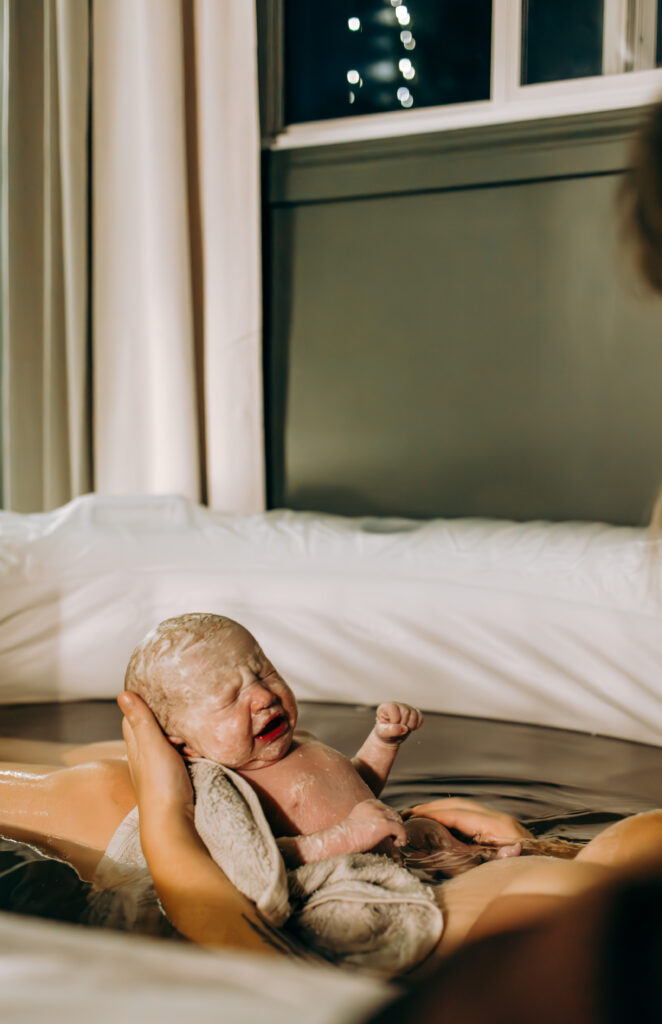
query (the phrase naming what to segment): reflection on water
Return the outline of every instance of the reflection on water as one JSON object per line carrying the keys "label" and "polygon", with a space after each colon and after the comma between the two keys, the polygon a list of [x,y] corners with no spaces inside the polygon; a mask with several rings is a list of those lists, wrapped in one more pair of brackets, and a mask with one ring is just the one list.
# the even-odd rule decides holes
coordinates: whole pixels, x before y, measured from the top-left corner
{"label": "reflection on water", "polygon": [[387,802],[399,810],[443,796],[463,796],[512,815],[524,824],[537,836],[553,835],[575,840],[588,840],[612,822],[624,816],[653,808],[650,801],[605,799],[602,795],[582,789],[571,789],[538,782],[502,781],[477,777],[469,780],[449,777],[430,777],[422,781],[414,780],[389,786],[386,796]]}
{"label": "reflection on water", "polygon": [[40,854],[28,845],[7,840],[0,840],[0,910],[57,920],[78,923],[84,920],[87,909],[87,897],[91,886],[81,881],[74,869],[59,861]]}

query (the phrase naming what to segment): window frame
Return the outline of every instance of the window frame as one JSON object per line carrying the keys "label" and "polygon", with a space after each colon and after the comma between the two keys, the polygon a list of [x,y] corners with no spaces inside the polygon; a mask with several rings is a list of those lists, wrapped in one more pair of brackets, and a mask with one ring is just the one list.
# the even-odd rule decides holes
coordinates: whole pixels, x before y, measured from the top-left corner
{"label": "window frame", "polygon": [[[489,100],[409,110],[360,115],[287,125],[283,122],[284,48],[284,0],[257,0],[258,16],[262,36],[261,77],[264,84],[262,95],[268,98],[262,110],[263,147],[274,150],[288,149],[412,135],[456,129],[647,106],[662,95],[662,68],[636,70],[650,58],[650,44],[655,37],[657,0],[604,0],[603,67],[613,69],[603,75],[528,85],[520,85],[522,21],[522,3],[518,0],[493,0],[491,95]],[[625,58],[619,52],[624,25],[632,41],[632,70],[625,70]]]}

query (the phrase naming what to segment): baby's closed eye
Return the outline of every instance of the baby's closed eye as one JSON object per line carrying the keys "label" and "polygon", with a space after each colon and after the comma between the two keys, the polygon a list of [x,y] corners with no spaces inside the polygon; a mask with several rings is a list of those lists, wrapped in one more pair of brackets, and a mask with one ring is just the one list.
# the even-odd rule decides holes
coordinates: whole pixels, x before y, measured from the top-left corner
{"label": "baby's closed eye", "polygon": [[224,687],[223,692],[216,705],[218,710],[223,710],[229,708],[236,703],[242,688],[238,685],[231,684]]}

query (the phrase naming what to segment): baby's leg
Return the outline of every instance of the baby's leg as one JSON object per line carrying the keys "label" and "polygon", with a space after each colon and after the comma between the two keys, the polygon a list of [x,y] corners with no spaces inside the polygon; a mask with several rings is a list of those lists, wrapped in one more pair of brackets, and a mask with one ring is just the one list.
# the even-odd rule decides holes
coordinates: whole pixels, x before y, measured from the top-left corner
{"label": "baby's leg", "polygon": [[126,762],[108,760],[88,763],[69,768],[52,768],[30,765],[6,765],[0,768],[0,834],[10,837],[23,838],[26,831],[33,835],[65,840],[99,851],[104,850],[117,827],[136,802]]}
{"label": "baby's leg", "polygon": [[662,863],[662,810],[653,810],[628,817],[609,826],[580,850],[575,860],[614,867],[628,867],[656,860]]}

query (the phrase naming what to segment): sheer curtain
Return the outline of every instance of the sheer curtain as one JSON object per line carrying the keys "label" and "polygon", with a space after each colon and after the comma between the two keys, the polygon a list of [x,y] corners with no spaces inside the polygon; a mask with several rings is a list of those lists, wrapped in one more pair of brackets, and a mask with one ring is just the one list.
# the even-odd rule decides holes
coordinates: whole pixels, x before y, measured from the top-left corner
{"label": "sheer curtain", "polygon": [[4,505],[24,512],[54,507],[90,488],[87,296],[88,122],[88,0],[2,0],[2,128],[0,220],[2,235],[0,270],[2,309],[2,496]]}
{"label": "sheer curtain", "polygon": [[96,489],[107,493],[176,492],[207,501],[212,507],[251,513],[264,507],[264,469],[261,378],[260,218],[256,32],[254,3],[238,0],[95,0],[93,8],[93,274],[94,458]]}
{"label": "sheer curtain", "polygon": [[[0,0],[3,62],[0,221],[2,236],[2,505],[24,511],[48,510],[89,489],[118,494],[176,492],[227,510],[252,512],[264,508],[261,346],[259,147],[255,10],[251,0]],[[92,310],[88,310],[89,266],[93,267]],[[91,165],[88,131],[91,84]]]}

